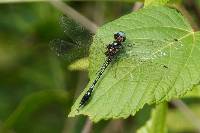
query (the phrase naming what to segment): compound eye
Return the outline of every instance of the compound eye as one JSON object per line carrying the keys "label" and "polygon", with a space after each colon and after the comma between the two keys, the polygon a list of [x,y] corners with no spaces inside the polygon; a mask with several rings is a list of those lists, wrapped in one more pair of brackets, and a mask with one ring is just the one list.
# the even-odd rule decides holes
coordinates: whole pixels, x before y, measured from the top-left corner
{"label": "compound eye", "polygon": [[122,36],[123,38],[123,43],[126,39],[126,36]]}
{"label": "compound eye", "polygon": [[115,41],[120,35],[119,32],[115,32],[117,33],[114,33],[114,37]]}
{"label": "compound eye", "polygon": [[123,43],[126,39],[126,36],[124,32],[120,31],[119,33],[121,37],[122,39],[123,37]]}

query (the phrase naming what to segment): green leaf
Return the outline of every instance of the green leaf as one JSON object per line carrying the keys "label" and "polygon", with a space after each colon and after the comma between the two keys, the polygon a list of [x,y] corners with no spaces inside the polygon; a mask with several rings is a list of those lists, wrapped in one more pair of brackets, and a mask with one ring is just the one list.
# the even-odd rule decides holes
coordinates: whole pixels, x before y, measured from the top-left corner
{"label": "green leaf", "polygon": [[68,68],[70,69],[68,70],[73,70],[71,71],[76,70],[87,70],[88,68],[89,63],[88,58],[83,58],[76,60],[76,61],[71,64],[70,64]]}
{"label": "green leaf", "polygon": [[167,129],[166,128],[166,121],[167,107],[167,103],[162,103],[158,105],[157,104],[154,110],[152,111],[151,118],[149,121],[147,121],[146,125],[141,128],[136,132],[139,133],[165,133]]}
{"label": "green leaf", "polygon": [[[126,118],[131,115],[133,115],[145,105],[143,104],[149,104],[158,103],[164,101],[168,101],[174,98],[178,98],[182,96],[196,84],[200,81],[200,58],[199,54],[200,50],[200,32],[195,33],[187,22],[180,13],[173,9],[167,7],[157,6],[152,6],[124,16],[101,27],[94,38],[94,41],[90,49],[90,56],[89,75],[91,80],[85,90],[79,97],[73,106],[69,116],[73,116],[81,114],[88,115],[92,120],[96,122],[102,119],[119,118]],[[106,45],[113,41],[113,33],[117,31],[124,31],[127,36],[127,40],[123,44],[124,48],[110,66],[109,66],[96,86],[91,99],[87,105],[78,112],[76,110],[82,97],[92,83],[96,76],[96,73],[105,60],[105,56],[104,54]]]}
{"label": "green leaf", "polygon": [[195,97],[200,98],[200,85],[198,84],[199,85],[195,85],[192,90],[193,91],[189,91],[184,97],[185,98]]}
{"label": "green leaf", "polygon": [[144,6],[147,7],[145,6],[154,5],[163,5],[167,4],[170,0],[145,0]]}

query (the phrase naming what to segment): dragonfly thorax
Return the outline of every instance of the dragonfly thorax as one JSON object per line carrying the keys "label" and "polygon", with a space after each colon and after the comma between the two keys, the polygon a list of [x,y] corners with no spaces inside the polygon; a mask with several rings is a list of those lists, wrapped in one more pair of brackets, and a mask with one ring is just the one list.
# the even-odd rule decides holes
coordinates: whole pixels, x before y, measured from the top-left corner
{"label": "dragonfly thorax", "polygon": [[105,54],[108,58],[112,58],[117,52],[118,54],[118,51],[122,48],[122,44],[116,41],[113,41],[112,43],[107,46],[107,52],[106,50]]}

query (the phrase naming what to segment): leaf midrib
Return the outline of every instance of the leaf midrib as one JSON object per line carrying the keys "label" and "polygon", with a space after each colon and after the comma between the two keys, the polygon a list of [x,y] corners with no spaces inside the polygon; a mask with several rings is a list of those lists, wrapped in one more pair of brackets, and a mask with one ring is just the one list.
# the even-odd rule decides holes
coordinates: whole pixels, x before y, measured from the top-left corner
{"label": "leaf midrib", "polygon": [[[143,27],[131,28],[127,28],[129,29],[125,31],[139,30],[143,29],[141,30],[148,29],[154,29],[163,28],[161,29],[167,28],[175,30],[174,29],[181,31],[183,31],[189,33],[194,32],[189,30],[188,30],[177,27],[167,26],[146,26],[148,27],[145,26]],[[119,25],[119,24],[118,23],[118,25]],[[121,26],[121,25],[120,24],[120,26]],[[124,25],[124,27],[125,27],[125,26]]]}

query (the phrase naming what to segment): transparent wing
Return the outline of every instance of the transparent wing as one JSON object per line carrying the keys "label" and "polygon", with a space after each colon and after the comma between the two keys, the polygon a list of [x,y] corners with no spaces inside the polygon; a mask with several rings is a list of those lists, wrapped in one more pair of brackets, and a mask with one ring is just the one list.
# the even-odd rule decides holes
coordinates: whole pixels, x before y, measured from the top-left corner
{"label": "transparent wing", "polygon": [[61,26],[63,29],[65,34],[72,40],[81,47],[81,46],[86,45],[90,45],[91,43],[93,34],[89,31],[87,30],[79,24],[77,23],[73,20],[68,17],[64,16],[62,16],[61,19]]}
{"label": "transparent wing", "polygon": [[57,56],[61,56],[62,57],[68,61],[70,62],[80,58],[82,57],[86,57],[87,55],[87,48],[81,48],[76,45],[76,44],[63,40],[59,39],[55,39],[50,42],[50,46],[51,50],[55,52]]}
{"label": "transparent wing", "polygon": [[165,58],[164,57],[170,56],[171,48],[179,49],[182,44],[182,42],[181,41],[177,41],[168,39],[159,40],[145,39],[137,39],[133,42],[135,43],[130,43],[127,39],[127,43],[124,44],[125,46],[122,56],[124,56],[130,60],[136,60],[141,62],[145,61],[147,62],[151,62],[155,60],[160,59],[161,57]]}
{"label": "transparent wing", "polygon": [[66,40],[59,39],[55,39],[50,42],[50,47],[57,55],[62,57],[68,61],[70,62],[83,57],[87,57],[89,53],[89,47],[92,41],[92,34],[81,26],[71,19],[65,16],[62,16],[61,19],[60,23],[62,28],[63,28],[65,34],[65,38]]}

